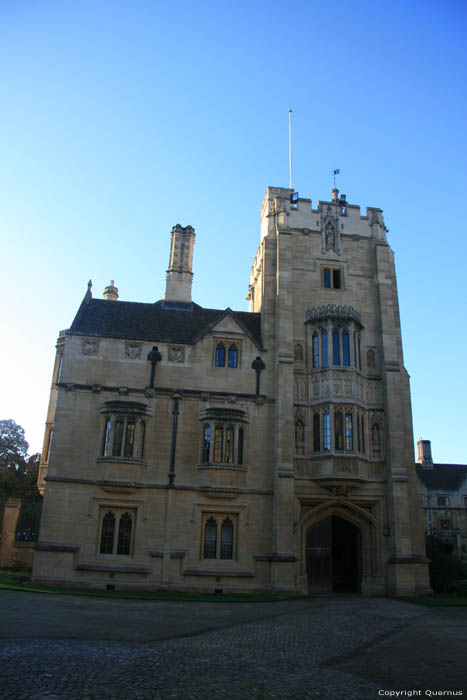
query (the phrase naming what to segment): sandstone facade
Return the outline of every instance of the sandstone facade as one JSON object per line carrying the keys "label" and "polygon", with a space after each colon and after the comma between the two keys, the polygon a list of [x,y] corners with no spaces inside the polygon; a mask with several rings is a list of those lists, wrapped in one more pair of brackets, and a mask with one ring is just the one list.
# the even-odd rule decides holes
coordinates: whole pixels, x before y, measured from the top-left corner
{"label": "sandstone facade", "polygon": [[291,201],[292,190],[268,187],[262,210],[260,245],[251,268],[249,313],[200,308],[191,299],[194,228],[177,226],[173,228],[165,298],[151,305],[119,301],[113,281],[100,301],[92,298],[90,287],[71,327],[59,337],[39,485],[46,493],[34,568],[34,579],[80,585],[215,591],[267,590],[317,593],[334,590],[353,590],[368,594],[406,594],[429,590],[421,501],[414,467],[409,379],[404,367],[393,254],[388,244],[381,209],[368,209],[364,216],[334,190],[330,202]]}

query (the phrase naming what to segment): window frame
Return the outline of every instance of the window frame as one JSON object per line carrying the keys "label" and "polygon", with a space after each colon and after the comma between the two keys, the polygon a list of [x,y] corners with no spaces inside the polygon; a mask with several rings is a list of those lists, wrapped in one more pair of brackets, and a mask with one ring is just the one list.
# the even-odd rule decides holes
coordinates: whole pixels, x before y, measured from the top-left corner
{"label": "window frame", "polygon": [[[242,347],[242,339],[233,337],[214,337],[213,354],[213,366],[217,368],[232,369],[238,369],[241,367]],[[220,349],[223,348],[223,363],[220,355]]]}
{"label": "window frame", "polygon": [[339,266],[323,265],[321,268],[321,288],[332,291],[338,291],[343,290],[344,286],[343,281],[343,268]]}
{"label": "window frame", "polygon": [[[238,513],[226,512],[202,512],[202,522],[200,546],[200,558],[204,561],[213,561],[220,562],[237,561]],[[214,543],[214,550],[215,556],[205,556],[206,552],[206,534],[208,524],[211,528],[215,524],[216,528]],[[223,546],[225,546],[225,537],[222,536],[227,532],[224,528],[226,523],[231,524],[231,538],[230,542],[231,548],[230,552],[232,556],[223,556]],[[210,544],[212,552],[212,537]]]}
{"label": "window frame", "polygon": [[[108,504],[104,505],[102,503],[99,507],[99,522],[97,542],[97,556],[102,557],[119,557],[132,558],[134,555],[134,545],[137,515],[137,508],[130,506]],[[110,512],[114,517],[114,523],[112,535],[112,540],[111,551],[102,551],[103,544],[102,540],[104,532],[104,523],[105,519]],[[131,528],[128,540],[128,552],[119,552],[122,532],[121,528],[122,518],[126,515],[130,516],[131,520]]]}

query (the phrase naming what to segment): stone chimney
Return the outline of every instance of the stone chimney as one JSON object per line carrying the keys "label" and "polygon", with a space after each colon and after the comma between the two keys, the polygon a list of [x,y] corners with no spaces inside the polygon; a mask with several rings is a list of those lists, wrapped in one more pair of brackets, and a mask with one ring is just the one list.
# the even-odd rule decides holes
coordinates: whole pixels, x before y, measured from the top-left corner
{"label": "stone chimney", "polygon": [[431,440],[424,440],[420,438],[417,442],[418,456],[418,463],[422,465],[425,468],[433,468],[433,462],[431,450]]}
{"label": "stone chimney", "polygon": [[166,291],[164,300],[170,302],[176,302],[191,303],[192,299],[192,293],[191,295],[193,274],[192,270],[195,233],[194,228],[190,226],[182,227],[179,223],[173,227],[171,234],[171,248],[169,262],[166,279]]}
{"label": "stone chimney", "polygon": [[110,285],[105,288],[103,295],[105,300],[117,301],[119,297],[118,290],[119,289],[114,286],[114,280],[111,280]]}

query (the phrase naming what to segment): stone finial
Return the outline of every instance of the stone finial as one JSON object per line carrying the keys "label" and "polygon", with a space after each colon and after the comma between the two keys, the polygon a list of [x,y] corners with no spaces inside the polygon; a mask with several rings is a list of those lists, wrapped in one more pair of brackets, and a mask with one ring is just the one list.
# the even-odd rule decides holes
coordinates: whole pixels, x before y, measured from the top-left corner
{"label": "stone finial", "polygon": [[110,285],[105,288],[103,295],[105,300],[108,300],[117,301],[119,297],[118,290],[119,289],[114,286],[114,280],[110,280]]}
{"label": "stone finial", "polygon": [[332,200],[333,202],[337,202],[338,201],[339,191],[335,186],[332,190]]}

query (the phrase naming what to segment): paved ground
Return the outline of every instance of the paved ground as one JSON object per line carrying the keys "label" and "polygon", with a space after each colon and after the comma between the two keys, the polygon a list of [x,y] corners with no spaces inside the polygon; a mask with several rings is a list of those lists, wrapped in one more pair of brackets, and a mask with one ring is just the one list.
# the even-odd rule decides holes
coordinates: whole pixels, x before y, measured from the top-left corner
{"label": "paved ground", "polygon": [[258,604],[244,603],[193,603],[150,601],[108,600],[0,591],[0,699],[5,700],[191,700],[244,700],[275,699],[366,700],[396,697],[388,692],[417,690],[423,698],[426,690],[462,691],[467,698],[467,608],[431,610],[400,601],[354,597],[322,598]]}

